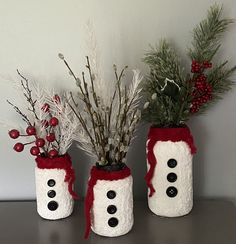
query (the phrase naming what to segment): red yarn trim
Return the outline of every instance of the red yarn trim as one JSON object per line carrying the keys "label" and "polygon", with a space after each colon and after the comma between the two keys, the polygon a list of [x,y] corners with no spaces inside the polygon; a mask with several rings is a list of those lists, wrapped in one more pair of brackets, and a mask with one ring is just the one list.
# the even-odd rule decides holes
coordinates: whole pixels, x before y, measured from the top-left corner
{"label": "red yarn trim", "polygon": [[147,185],[150,190],[149,197],[151,197],[155,192],[155,190],[152,183],[152,179],[154,174],[155,167],[157,163],[153,150],[154,147],[157,141],[173,141],[171,142],[183,141],[187,143],[190,149],[192,154],[196,153],[196,147],[195,147],[193,138],[190,131],[188,127],[186,126],[187,127],[179,128],[159,128],[151,127],[149,131],[148,137],[147,152],[147,160],[150,167],[145,177],[145,180]]}
{"label": "red yarn trim", "polygon": [[90,174],[90,178],[88,182],[88,186],[87,193],[85,199],[85,210],[86,224],[86,228],[84,238],[87,239],[89,235],[91,227],[91,218],[90,214],[94,199],[94,193],[93,189],[97,182],[97,180],[104,180],[111,181],[116,180],[123,179],[131,175],[131,172],[129,168],[127,167],[119,171],[114,171],[110,172],[102,170],[97,169],[95,165],[94,167],[92,167]]}
{"label": "red yarn trim", "polygon": [[68,182],[68,190],[73,198],[74,199],[78,199],[78,195],[73,191],[73,184],[75,180],[75,173],[73,168],[72,167],[72,163],[69,154],[65,154],[65,155],[53,158],[49,158],[38,156],[36,158],[37,167],[41,169],[63,169],[67,172],[66,173],[64,181],[67,182]]}

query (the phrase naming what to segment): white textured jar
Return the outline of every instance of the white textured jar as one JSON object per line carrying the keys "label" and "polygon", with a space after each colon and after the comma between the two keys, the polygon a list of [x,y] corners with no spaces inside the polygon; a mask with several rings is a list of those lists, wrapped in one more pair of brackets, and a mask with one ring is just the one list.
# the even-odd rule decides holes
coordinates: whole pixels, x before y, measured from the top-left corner
{"label": "white textured jar", "polygon": [[68,182],[64,181],[66,173],[64,169],[40,169],[36,166],[35,171],[36,187],[36,191],[37,211],[40,216],[46,219],[50,219],[52,220],[64,218],[68,217],[72,213],[73,209],[74,201],[71,195],[68,190]]}
{"label": "white textured jar", "polygon": [[98,180],[94,188],[94,199],[92,211],[92,225],[91,227],[94,232],[99,235],[113,237],[123,235],[129,232],[132,228],[134,220],[133,219],[133,191],[132,193],[133,180],[132,175],[124,179],[110,181],[102,180]]}
{"label": "white textured jar", "polygon": [[79,196],[73,191],[73,186],[75,179],[75,173],[72,164],[70,156],[67,154],[52,158],[50,158],[39,156],[36,159],[37,165],[35,169],[36,193],[37,208],[38,214],[42,217],[46,219],[54,220],[68,217],[72,213],[74,204],[74,200]]}
{"label": "white textured jar", "polygon": [[[176,217],[185,215],[189,213],[193,206],[193,187],[192,164],[192,155],[196,150],[193,144],[192,137],[188,128],[170,128],[172,129],[165,128],[163,132],[159,132],[154,133],[154,136],[149,134],[149,139],[147,143],[147,155],[150,155],[147,159],[148,167],[148,172],[151,166],[153,171],[152,176],[151,183],[155,191],[148,196],[148,204],[151,211],[157,215],[169,217]],[[153,168],[149,161],[153,159],[156,163],[154,169]],[[152,150],[151,156],[149,150]],[[162,138],[162,133],[165,134]]]}
{"label": "white textured jar", "polygon": [[108,172],[104,170],[99,170],[94,166],[91,171],[90,178],[88,184],[88,189],[85,201],[86,218],[87,222],[85,238],[88,238],[90,227],[92,231],[99,235],[109,237],[115,237],[123,235],[129,232],[132,228],[134,222],[133,211],[133,179],[130,173],[130,169],[125,166],[123,170]]}

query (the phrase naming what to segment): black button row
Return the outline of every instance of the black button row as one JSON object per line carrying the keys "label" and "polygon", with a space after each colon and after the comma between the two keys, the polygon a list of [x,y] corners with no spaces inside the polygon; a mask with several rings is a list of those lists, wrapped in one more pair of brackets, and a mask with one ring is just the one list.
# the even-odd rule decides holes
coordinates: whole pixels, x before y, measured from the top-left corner
{"label": "black button row", "polygon": [[[178,192],[177,188],[176,188],[172,186],[171,186],[167,188],[166,192],[167,196],[169,196],[171,198],[175,197],[178,193]],[[176,181],[177,179],[177,175],[174,173],[172,172],[167,175],[167,180],[172,183]],[[172,158],[168,160],[167,164],[169,168],[175,168],[177,165],[177,160]]]}
{"label": "black button row", "polygon": [[[118,220],[117,218],[113,217],[108,220],[108,225],[111,227],[115,227],[117,226],[119,221]],[[110,214],[115,214],[117,211],[117,207],[114,205],[109,205],[107,208],[107,212]],[[110,199],[114,199],[116,196],[116,192],[112,190],[111,190],[107,192],[107,197]]]}
{"label": "black button row", "polygon": [[[55,201],[50,201],[47,206],[49,210],[54,211],[58,208],[58,203]],[[47,194],[49,198],[54,198],[56,196],[56,192],[53,190],[49,190]],[[47,183],[48,186],[51,187],[55,186],[56,183],[54,179],[49,179]]]}

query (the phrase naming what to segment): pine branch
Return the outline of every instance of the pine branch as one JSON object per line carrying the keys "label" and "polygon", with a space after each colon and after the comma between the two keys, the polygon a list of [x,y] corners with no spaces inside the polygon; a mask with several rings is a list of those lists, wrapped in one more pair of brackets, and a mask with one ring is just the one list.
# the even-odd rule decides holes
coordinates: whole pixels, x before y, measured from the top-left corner
{"label": "pine branch", "polygon": [[220,44],[219,40],[228,28],[234,21],[231,19],[222,18],[222,14],[223,8],[216,4],[209,9],[206,19],[202,20],[198,26],[193,30],[193,35],[192,48],[189,49],[189,55],[192,60],[196,60],[199,62],[207,61],[211,61],[219,49],[220,48]]}
{"label": "pine branch", "polygon": [[168,78],[175,81],[176,83],[181,84],[184,82],[184,79],[182,71],[180,66],[179,59],[173,48],[172,48],[166,40],[162,40],[156,48],[152,47],[150,51],[145,55],[144,62],[149,65],[151,71],[151,75],[156,79],[158,80],[160,79],[164,79]]}

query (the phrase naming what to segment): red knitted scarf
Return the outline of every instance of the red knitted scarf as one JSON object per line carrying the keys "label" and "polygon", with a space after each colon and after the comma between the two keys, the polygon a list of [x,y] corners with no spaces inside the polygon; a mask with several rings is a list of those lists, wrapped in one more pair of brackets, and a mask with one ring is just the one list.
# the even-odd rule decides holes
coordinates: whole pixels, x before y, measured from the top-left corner
{"label": "red knitted scarf", "polygon": [[145,180],[147,185],[150,190],[149,197],[151,197],[155,192],[155,190],[152,183],[152,179],[154,174],[155,167],[157,163],[153,150],[153,149],[155,145],[158,141],[170,141],[174,142],[183,141],[187,143],[190,149],[192,154],[196,153],[196,147],[195,147],[193,138],[190,131],[188,127],[178,128],[159,128],[151,127],[149,131],[148,137],[147,150],[147,160],[150,167],[145,177]]}
{"label": "red knitted scarf", "polygon": [[67,182],[68,182],[68,190],[73,198],[76,199],[78,199],[78,195],[73,191],[73,184],[75,180],[75,173],[73,168],[72,167],[72,163],[69,154],[65,154],[65,155],[53,158],[50,158],[38,156],[36,158],[37,167],[41,169],[63,169],[67,172],[66,173],[64,181]]}
{"label": "red knitted scarf", "polygon": [[117,171],[112,171],[110,172],[102,170],[97,169],[96,166],[93,166],[90,173],[90,178],[88,182],[88,186],[87,193],[85,199],[85,212],[86,222],[85,239],[87,239],[89,235],[91,226],[91,218],[90,214],[94,199],[94,193],[93,189],[97,182],[97,180],[104,180],[111,181],[116,180],[123,179],[131,175],[131,171],[130,170],[127,166],[121,170]]}

